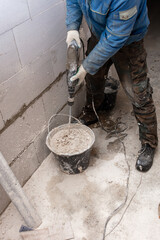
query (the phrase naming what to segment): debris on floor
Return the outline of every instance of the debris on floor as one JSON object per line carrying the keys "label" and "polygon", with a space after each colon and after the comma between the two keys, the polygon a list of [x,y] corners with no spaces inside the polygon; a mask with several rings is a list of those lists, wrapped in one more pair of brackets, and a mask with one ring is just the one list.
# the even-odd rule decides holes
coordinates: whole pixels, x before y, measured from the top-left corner
{"label": "debris on floor", "polygon": [[56,226],[49,227],[42,229],[37,230],[29,231],[20,232],[20,235],[23,240],[70,240],[74,239],[74,237],[72,229],[70,223],[66,223],[64,224],[59,224]]}

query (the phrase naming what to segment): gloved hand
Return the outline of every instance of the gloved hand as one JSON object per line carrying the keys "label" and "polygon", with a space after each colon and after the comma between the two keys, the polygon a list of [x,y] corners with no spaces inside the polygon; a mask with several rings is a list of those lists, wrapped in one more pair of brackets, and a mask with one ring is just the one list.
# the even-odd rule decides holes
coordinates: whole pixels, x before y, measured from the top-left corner
{"label": "gloved hand", "polygon": [[72,40],[76,40],[77,43],[79,48],[81,48],[81,43],[79,35],[79,32],[76,30],[71,30],[67,32],[67,36],[66,41],[68,48],[70,44],[71,44]]}
{"label": "gloved hand", "polygon": [[74,80],[79,79],[77,86],[81,84],[84,80],[85,77],[87,73],[85,69],[84,70],[83,65],[81,65],[77,73],[77,75],[76,73],[73,77],[72,76],[70,80],[72,81],[76,81]]}

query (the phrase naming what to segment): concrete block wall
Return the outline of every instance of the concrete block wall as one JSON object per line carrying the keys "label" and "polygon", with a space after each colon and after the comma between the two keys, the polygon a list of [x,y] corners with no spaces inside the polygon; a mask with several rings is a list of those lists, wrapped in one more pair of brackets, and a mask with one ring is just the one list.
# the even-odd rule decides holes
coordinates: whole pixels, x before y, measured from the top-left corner
{"label": "concrete block wall", "polygon": [[[49,153],[49,151],[45,145],[45,139],[47,135],[47,127],[48,121],[52,114],[62,111],[68,113],[68,109],[66,105],[67,99],[67,91],[65,71],[66,71],[66,45],[65,40],[66,36],[65,19],[65,0],[58,0],[0,0],[0,8],[1,12],[0,17],[0,150],[18,179],[23,186]],[[84,103],[84,92],[82,87],[77,94],[73,112],[78,115]],[[9,202],[9,199],[0,185],[0,213],[5,209]],[[82,30],[84,36],[86,35]]]}

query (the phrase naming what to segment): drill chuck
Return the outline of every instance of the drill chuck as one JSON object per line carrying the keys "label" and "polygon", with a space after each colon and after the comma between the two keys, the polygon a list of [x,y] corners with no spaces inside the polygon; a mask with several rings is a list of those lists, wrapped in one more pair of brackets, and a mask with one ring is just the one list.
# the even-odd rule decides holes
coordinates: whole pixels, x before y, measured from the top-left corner
{"label": "drill chuck", "polygon": [[74,97],[68,97],[68,104],[69,106],[73,106],[74,102]]}

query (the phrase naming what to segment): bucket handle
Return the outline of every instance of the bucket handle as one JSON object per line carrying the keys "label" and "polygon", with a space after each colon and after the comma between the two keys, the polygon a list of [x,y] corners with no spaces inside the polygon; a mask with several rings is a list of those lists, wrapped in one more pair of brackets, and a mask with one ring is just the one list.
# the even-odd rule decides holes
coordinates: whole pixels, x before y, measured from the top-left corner
{"label": "bucket handle", "polygon": [[[50,123],[53,118],[53,117],[58,116],[68,116],[69,118],[69,115],[67,114],[53,114],[50,118],[48,122],[48,134],[50,131]],[[75,120],[80,124],[82,124],[78,119],[72,116],[70,117],[73,118]]]}

